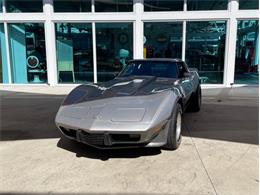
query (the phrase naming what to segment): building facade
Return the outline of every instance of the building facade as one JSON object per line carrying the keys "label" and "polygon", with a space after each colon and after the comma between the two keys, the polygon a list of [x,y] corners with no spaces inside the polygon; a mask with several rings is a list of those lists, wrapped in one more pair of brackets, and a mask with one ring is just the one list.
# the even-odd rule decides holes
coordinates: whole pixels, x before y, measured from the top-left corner
{"label": "building facade", "polygon": [[186,61],[189,67],[196,67],[199,71],[202,83],[208,86],[253,85],[259,85],[259,0],[253,0],[72,0],[0,0],[0,84],[48,84],[52,86],[92,82],[96,83],[113,79],[125,65],[129,59],[156,58],[180,58]]}

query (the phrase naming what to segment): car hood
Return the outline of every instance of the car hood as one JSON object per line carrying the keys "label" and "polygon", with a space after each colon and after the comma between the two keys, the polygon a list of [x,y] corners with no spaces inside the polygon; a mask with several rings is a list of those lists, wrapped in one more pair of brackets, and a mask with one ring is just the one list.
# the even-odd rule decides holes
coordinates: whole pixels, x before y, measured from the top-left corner
{"label": "car hood", "polygon": [[81,85],[74,89],[67,97],[63,103],[63,105],[67,105],[89,101],[107,98],[117,97],[130,96],[141,96],[153,94],[161,92],[167,90],[171,89],[178,84],[178,79],[164,78],[149,76],[134,76],[130,77],[118,77],[110,81],[98,84],[91,84]]}

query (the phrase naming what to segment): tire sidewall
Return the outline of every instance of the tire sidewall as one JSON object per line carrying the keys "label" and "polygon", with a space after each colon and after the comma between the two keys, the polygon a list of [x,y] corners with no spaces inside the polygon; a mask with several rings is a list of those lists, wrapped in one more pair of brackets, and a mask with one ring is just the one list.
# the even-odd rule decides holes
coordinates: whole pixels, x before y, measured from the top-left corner
{"label": "tire sidewall", "polygon": [[177,140],[176,132],[177,124],[177,118],[179,113],[181,116],[181,127],[182,125],[182,109],[180,105],[181,104],[177,104],[173,111],[172,116],[170,120],[169,131],[168,129],[167,143],[165,147],[167,149],[174,150],[178,148],[181,142],[182,138],[181,131],[180,132],[179,139]]}
{"label": "tire sidewall", "polygon": [[198,110],[200,110],[202,101],[201,88],[202,87],[198,86],[197,92],[196,96],[197,94],[197,100],[198,102],[197,101]]}
{"label": "tire sidewall", "polygon": [[201,92],[201,88],[199,84],[195,92],[192,93],[194,94],[192,94],[190,102],[188,107],[188,111],[195,112],[196,112],[200,111],[201,107],[202,99]]}

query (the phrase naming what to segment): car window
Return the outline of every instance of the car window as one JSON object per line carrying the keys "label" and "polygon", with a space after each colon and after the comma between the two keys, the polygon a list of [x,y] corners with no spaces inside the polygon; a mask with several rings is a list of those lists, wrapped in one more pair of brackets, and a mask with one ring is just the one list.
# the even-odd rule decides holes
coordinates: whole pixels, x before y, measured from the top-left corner
{"label": "car window", "polygon": [[177,78],[177,63],[173,62],[163,62],[157,61],[153,62],[149,61],[137,61],[129,64],[126,67],[119,75],[119,77],[134,76],[142,75],[143,76],[153,76],[160,77],[173,78]]}

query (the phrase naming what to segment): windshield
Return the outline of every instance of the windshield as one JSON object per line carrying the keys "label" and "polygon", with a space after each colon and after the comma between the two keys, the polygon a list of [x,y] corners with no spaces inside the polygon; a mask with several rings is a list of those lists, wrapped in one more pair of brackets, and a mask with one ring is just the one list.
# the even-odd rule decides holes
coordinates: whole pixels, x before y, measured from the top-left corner
{"label": "windshield", "polygon": [[153,61],[155,62],[149,61],[133,61],[135,62],[130,62],[122,71],[119,75],[119,77],[138,76],[142,75],[143,76],[153,76],[160,77],[173,78],[177,78],[177,63],[173,62],[167,62]]}

